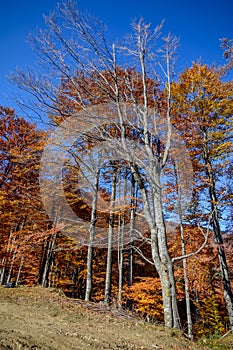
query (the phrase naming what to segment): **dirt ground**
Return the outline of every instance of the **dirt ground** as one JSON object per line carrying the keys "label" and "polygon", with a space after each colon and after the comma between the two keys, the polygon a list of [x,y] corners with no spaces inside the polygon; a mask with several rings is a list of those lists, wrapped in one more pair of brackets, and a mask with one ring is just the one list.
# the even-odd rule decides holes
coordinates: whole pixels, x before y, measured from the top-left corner
{"label": "dirt ground", "polygon": [[[177,331],[169,330],[136,319],[131,316],[117,311],[106,311],[103,306],[66,298],[61,292],[53,289],[47,289],[39,287],[24,287],[8,289],[0,286],[0,350],[12,349],[14,350],[23,349],[38,350],[36,349],[51,350],[70,350],[74,349],[79,350],[109,349],[113,350],[117,349],[144,350],[169,349],[186,350],[199,349],[198,345],[189,342]],[[233,342],[232,347],[227,345],[215,348],[218,349],[233,349]]]}

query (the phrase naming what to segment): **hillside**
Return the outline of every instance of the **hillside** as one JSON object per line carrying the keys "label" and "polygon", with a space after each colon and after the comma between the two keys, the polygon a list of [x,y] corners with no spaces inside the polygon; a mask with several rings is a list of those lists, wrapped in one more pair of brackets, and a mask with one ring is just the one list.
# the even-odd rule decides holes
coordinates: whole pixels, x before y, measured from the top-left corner
{"label": "hillside", "polygon": [[[115,310],[105,310],[103,306],[78,300],[74,300],[66,298],[63,293],[54,289],[46,289],[39,287],[23,287],[12,289],[7,289],[0,286],[0,350],[10,349],[14,350],[18,349],[69,350],[76,349],[80,350],[109,349],[113,350],[118,349],[142,350],[157,349],[178,349],[176,350],[208,349],[208,346],[202,347],[187,341],[179,332],[171,330],[166,330],[161,326],[156,326],[137,319],[134,317]],[[233,344],[230,344],[230,337],[223,340],[228,339],[229,344],[213,347],[211,348],[220,349],[230,349]]]}

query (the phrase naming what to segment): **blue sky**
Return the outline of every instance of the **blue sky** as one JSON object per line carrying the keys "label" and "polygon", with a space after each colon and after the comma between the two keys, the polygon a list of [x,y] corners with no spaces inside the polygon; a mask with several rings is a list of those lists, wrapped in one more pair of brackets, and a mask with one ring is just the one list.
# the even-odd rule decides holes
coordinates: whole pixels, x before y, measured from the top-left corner
{"label": "blue sky", "polygon": [[[156,25],[160,23],[165,18],[164,33],[171,32],[180,38],[180,46],[178,52],[178,59],[177,66],[178,70],[182,70],[188,66],[196,59],[202,58],[203,62],[210,64],[214,62],[221,65],[223,62],[219,39],[223,37],[233,38],[233,23],[232,19],[233,9],[233,0],[191,0],[187,1],[181,0],[168,0],[164,1],[158,0],[145,0],[141,1],[135,0],[119,0],[112,2],[109,0],[78,0],[78,6],[81,11],[87,11],[103,20],[107,25],[113,39],[118,39],[130,31],[130,24],[133,19],[143,17],[146,21]],[[43,27],[43,14],[48,14],[57,5],[57,0],[0,0],[0,45],[1,49],[0,62],[0,105],[15,106],[12,97],[15,88],[7,82],[5,76],[18,67],[23,68],[28,65],[33,66],[36,59],[27,43],[27,39],[29,32],[34,31],[36,27]]]}

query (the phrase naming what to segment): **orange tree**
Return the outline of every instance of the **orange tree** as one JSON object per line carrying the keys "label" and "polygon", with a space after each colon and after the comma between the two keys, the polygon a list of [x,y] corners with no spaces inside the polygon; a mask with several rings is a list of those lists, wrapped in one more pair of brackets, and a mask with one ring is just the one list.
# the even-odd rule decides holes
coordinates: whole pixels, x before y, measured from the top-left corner
{"label": "orange tree", "polygon": [[[14,277],[19,279],[20,275],[24,275],[25,269],[27,270],[24,281],[35,282],[37,277],[39,261],[35,257],[40,249],[38,242],[33,241],[33,236],[46,229],[47,219],[40,203],[38,177],[39,163],[40,155],[44,145],[43,140],[44,133],[37,130],[35,126],[27,121],[23,118],[19,118],[12,109],[5,107],[0,107],[0,137],[1,141],[0,158],[0,163],[1,209],[1,239],[3,244],[1,246],[1,258],[2,262],[1,271],[1,283],[5,283]],[[28,265],[32,266],[28,270]]]}

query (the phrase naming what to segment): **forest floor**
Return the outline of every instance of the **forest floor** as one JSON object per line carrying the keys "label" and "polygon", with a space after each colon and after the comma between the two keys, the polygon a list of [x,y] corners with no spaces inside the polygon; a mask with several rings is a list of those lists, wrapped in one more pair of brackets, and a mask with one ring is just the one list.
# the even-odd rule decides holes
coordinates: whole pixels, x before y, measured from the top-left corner
{"label": "forest floor", "polygon": [[74,349],[79,350],[89,350],[104,349],[113,350],[117,349],[136,350],[176,349],[181,350],[208,349],[233,349],[233,336],[228,336],[223,339],[203,345],[199,345],[191,342],[184,338],[181,333],[175,330],[168,330],[163,327],[145,322],[119,310],[106,310],[102,305],[91,303],[86,303],[80,300],[70,299],[64,296],[63,292],[53,289],[47,289],[39,287],[30,287],[8,288],[0,287],[0,350],[12,349],[13,350],[23,349],[38,350],[70,350]]}

